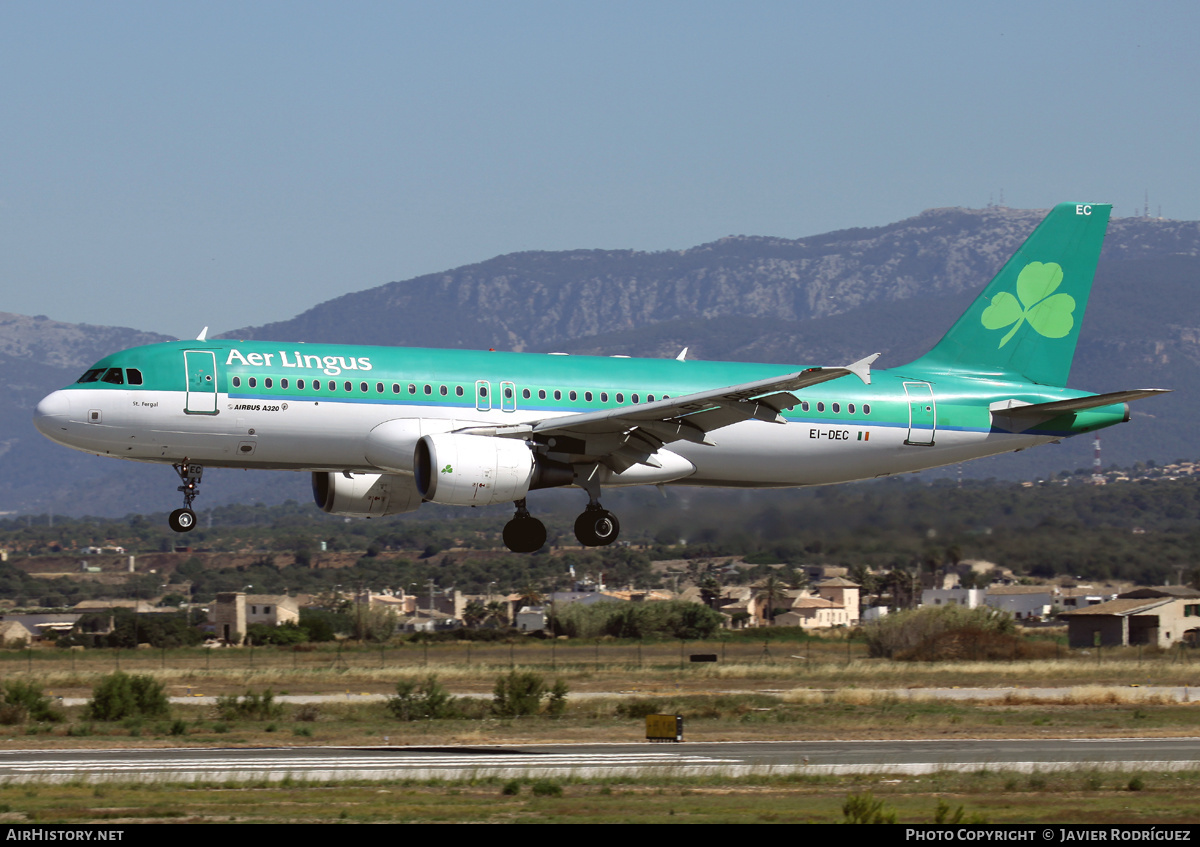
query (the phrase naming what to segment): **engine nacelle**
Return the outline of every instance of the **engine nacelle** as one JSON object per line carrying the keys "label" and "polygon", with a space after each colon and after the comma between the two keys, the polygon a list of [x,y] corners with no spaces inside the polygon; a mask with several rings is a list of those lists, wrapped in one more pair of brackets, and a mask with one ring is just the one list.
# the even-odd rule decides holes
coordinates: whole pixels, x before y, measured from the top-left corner
{"label": "engine nacelle", "polygon": [[338,515],[375,517],[415,511],[423,502],[411,476],[395,474],[354,474],[350,476],[335,472],[312,472],[312,485],[315,502],[325,512]]}
{"label": "engine nacelle", "polygon": [[402,418],[384,422],[375,427],[367,436],[364,446],[364,458],[375,467],[394,472],[412,474],[416,444],[423,436],[445,432],[471,425],[471,422],[449,419],[419,418]]}
{"label": "engine nacelle", "polygon": [[534,480],[536,468],[534,453],[520,440],[496,437],[442,433],[422,437],[417,444],[414,460],[416,487],[425,500],[447,505],[488,505],[514,501],[526,496]]}

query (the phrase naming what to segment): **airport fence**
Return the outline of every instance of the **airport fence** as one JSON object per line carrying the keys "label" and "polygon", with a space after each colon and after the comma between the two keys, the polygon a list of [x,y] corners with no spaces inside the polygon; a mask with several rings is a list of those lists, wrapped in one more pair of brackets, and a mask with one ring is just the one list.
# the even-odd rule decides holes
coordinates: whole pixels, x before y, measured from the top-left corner
{"label": "airport fence", "polygon": [[[117,670],[133,673],[168,671],[179,673],[246,673],[262,671],[409,671],[429,668],[502,671],[517,667],[553,671],[617,671],[628,670],[699,671],[736,665],[769,673],[787,668],[792,676],[803,676],[803,667],[820,665],[823,673],[835,672],[840,665],[861,674],[863,668],[886,660],[870,659],[866,642],[860,639],[824,640],[748,640],[744,638],[699,641],[543,640],[520,638],[509,641],[402,642],[379,645],[344,643],[322,645],[115,649],[110,648],[62,649],[49,646],[0,650],[0,676],[20,674],[108,673]],[[1039,662],[1083,669],[1090,667],[1179,668],[1200,661],[1200,651],[1179,647],[1166,650],[1147,647],[1134,647],[1073,650],[1059,644],[1054,653],[1038,660],[991,658],[986,664],[1036,667]],[[886,662],[891,667],[916,673],[948,663],[928,662]]]}

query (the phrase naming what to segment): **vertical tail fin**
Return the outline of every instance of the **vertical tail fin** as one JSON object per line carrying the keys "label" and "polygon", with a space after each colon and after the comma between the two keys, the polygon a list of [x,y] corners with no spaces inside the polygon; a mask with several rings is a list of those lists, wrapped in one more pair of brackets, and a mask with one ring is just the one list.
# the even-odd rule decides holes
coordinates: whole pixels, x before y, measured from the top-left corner
{"label": "vertical tail fin", "polygon": [[1112,205],[1066,203],[1056,205],[936,346],[912,365],[932,371],[966,371],[1003,378],[1015,377],[1046,385],[1065,387]]}

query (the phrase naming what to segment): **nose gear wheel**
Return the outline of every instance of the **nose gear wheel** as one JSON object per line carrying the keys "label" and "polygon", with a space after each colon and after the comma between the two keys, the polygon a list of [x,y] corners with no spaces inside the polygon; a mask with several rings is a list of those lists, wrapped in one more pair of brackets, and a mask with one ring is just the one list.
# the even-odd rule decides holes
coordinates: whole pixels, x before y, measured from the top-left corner
{"label": "nose gear wheel", "polygon": [[182,483],[177,490],[184,494],[185,507],[172,512],[168,519],[169,526],[174,531],[180,533],[192,531],[196,524],[196,515],[191,507],[194,500],[198,495],[198,486],[202,477],[203,469],[202,465],[190,463],[186,457],[180,462],[172,465]]}

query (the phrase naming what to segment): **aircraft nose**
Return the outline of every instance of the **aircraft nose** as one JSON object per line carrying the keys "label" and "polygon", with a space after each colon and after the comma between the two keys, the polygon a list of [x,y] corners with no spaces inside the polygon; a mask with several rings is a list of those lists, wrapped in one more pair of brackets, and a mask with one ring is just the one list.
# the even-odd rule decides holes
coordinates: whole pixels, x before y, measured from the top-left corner
{"label": "aircraft nose", "polygon": [[35,427],[44,435],[54,441],[60,441],[71,415],[71,402],[69,393],[61,390],[49,394],[37,404],[33,418]]}

